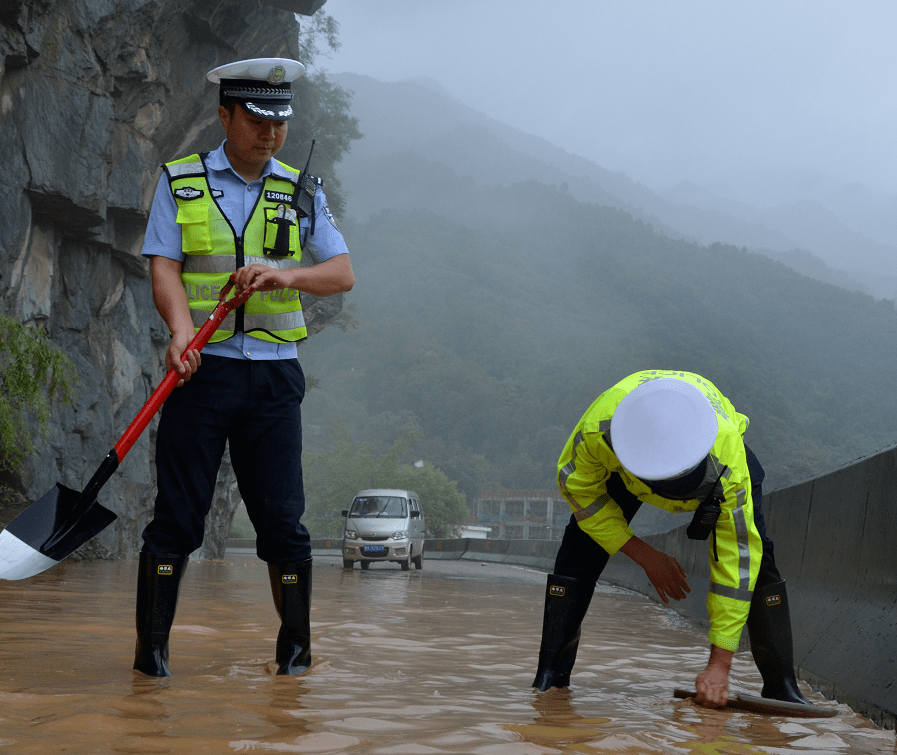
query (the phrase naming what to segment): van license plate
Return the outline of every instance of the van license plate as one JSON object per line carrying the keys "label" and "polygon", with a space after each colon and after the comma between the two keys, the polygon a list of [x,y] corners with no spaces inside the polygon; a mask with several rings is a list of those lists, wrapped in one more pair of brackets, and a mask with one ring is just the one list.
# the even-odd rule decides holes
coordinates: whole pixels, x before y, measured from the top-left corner
{"label": "van license plate", "polygon": [[369,545],[364,547],[364,552],[367,554],[382,553],[386,550],[385,546],[381,545]]}

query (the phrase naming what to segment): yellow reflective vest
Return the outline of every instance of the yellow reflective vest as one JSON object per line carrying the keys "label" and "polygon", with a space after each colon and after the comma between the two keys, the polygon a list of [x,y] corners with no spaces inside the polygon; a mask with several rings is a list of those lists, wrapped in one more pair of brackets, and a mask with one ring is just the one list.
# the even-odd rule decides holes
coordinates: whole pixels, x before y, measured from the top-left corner
{"label": "yellow reflective vest", "polygon": [[[631,375],[600,395],[582,417],[566,444],[558,463],[558,484],[580,527],[612,556],[634,535],[617,503],[608,495],[607,482],[611,474],[618,473],[626,488],[639,500],[672,512],[693,512],[714,486],[721,485],[724,501],[716,527],[716,554],[710,549],[710,587],[707,604],[711,624],[709,638],[711,643],[727,650],[736,651],[746,621],[762,555],[761,539],[754,523],[751,484],[743,439],[749,420],[738,412],[710,381],[694,373],[658,370],[650,370]],[[679,378],[695,385],[707,396],[717,413],[719,432],[711,452],[704,482],[700,488],[700,498],[685,501],[667,499],[655,494],[645,482],[629,474],[620,464],[611,448],[610,425],[615,410],[624,396],[640,384],[658,378]]]}
{"label": "yellow reflective vest", "polygon": [[[243,229],[234,229],[216,203],[207,178],[207,172],[201,155],[195,154],[164,164],[171,190],[177,204],[177,222],[181,227],[182,250],[186,255],[181,274],[195,328],[199,329],[218,303],[218,295],[232,273],[242,266],[258,263],[281,269],[300,267],[301,253],[298,218],[288,208],[301,173],[280,162],[293,180],[273,175],[266,177],[259,199]],[[293,342],[305,338],[307,334],[299,292],[293,288],[266,292],[257,292],[241,307],[229,314],[209,341],[221,342],[240,330],[262,340],[274,342]]]}

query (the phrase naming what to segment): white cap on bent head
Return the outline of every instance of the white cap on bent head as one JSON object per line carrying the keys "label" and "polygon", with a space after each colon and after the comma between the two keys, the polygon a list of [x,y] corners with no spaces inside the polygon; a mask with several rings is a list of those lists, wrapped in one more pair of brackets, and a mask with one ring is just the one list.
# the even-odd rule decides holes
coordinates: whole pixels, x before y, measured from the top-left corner
{"label": "white cap on bent head", "polygon": [[697,467],[712,449],[718,433],[718,424],[715,410],[701,390],[689,382],[675,378],[661,378],[641,384],[626,395],[617,407],[611,420],[610,436],[614,452],[624,469],[634,476],[647,481],[669,480],[682,476]]}
{"label": "white cap on bent head", "polygon": [[301,77],[305,71],[305,67],[297,61],[283,58],[256,58],[222,65],[207,73],[207,78],[214,83],[219,83],[220,102],[236,101],[249,112],[259,117],[270,120],[287,120],[293,117],[291,102],[293,95],[291,91],[291,82]]}

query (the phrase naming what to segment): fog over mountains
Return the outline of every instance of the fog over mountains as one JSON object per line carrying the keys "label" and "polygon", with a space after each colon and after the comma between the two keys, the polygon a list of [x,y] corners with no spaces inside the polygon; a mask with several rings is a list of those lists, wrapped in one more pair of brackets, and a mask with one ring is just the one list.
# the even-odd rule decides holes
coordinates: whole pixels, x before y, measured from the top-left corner
{"label": "fog over mountains", "polygon": [[[424,458],[446,472],[469,497],[484,489],[554,489],[557,458],[573,425],[600,392],[629,373],[652,368],[689,370],[707,376],[751,419],[749,443],[766,465],[770,490],[792,484],[894,443],[897,406],[891,376],[897,372],[897,316],[883,271],[890,249],[860,235],[819,200],[796,210],[751,208],[697,187],[682,186],[675,195],[661,194],[538,138],[484,117],[426,80],[386,83],[354,74],[337,74],[331,80],[353,93],[352,111],[363,134],[337,166],[346,208],[339,221],[352,253],[358,282],[345,301],[357,327],[346,332],[328,329],[303,344],[299,359],[323,389],[311,391],[302,409],[310,428],[309,456],[327,450],[334,421],[342,424],[356,442],[384,447],[415,432],[414,459]],[[811,246],[813,238],[835,244],[838,238],[859,239],[847,273],[834,255]]]}
{"label": "fog over mountains", "polygon": [[[402,187],[393,185],[389,192],[375,191],[367,185],[371,164],[388,156],[412,152],[483,185],[505,185],[531,180],[535,198],[540,185],[564,186],[576,199],[622,209],[668,236],[706,244],[722,242],[760,252],[781,261],[804,274],[881,298],[897,298],[897,207],[892,199],[857,185],[832,187],[821,183],[809,192],[815,199],[759,208],[734,198],[726,187],[706,187],[687,182],[659,193],[581,157],[569,153],[540,138],[505,125],[471,109],[430,80],[384,83],[358,74],[341,73],[328,78],[353,93],[353,112],[359,118],[365,138],[355,144],[339,169],[351,201],[350,214],[360,218],[386,207],[424,207],[430,198],[429,193],[404,196]],[[787,187],[770,186],[770,197],[788,193]]]}

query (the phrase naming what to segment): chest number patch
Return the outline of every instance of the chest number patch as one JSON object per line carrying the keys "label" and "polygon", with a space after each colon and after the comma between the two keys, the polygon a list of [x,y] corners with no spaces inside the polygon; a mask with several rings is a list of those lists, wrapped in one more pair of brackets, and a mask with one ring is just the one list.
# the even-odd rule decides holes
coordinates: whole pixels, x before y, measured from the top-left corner
{"label": "chest number patch", "polygon": [[288,205],[292,204],[293,195],[288,193],[266,190],[265,193],[265,197],[266,201],[273,202],[284,203]]}

